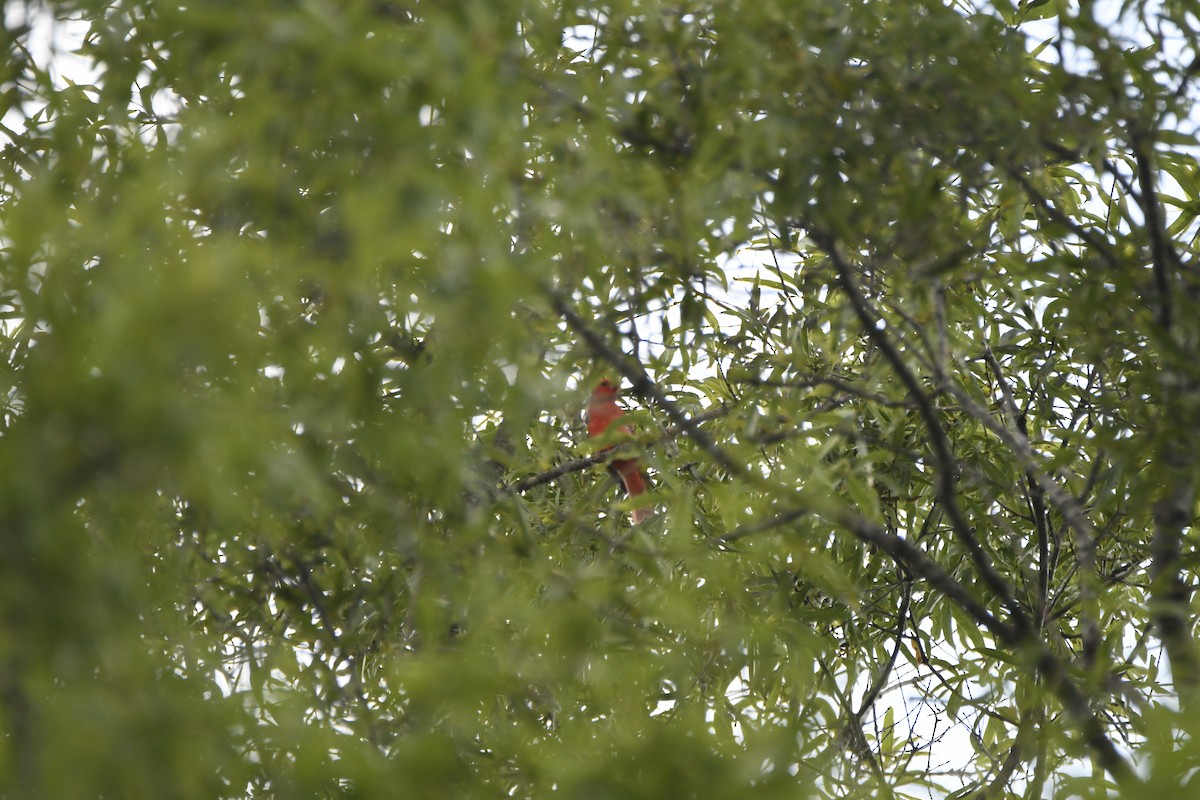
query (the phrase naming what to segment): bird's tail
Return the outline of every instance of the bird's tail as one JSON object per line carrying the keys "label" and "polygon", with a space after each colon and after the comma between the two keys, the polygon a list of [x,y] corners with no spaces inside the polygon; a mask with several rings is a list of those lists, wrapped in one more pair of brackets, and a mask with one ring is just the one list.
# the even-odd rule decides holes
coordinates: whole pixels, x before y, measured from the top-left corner
{"label": "bird's tail", "polygon": [[[611,466],[619,479],[627,495],[631,498],[646,494],[646,487],[645,478],[640,469],[636,460],[620,460],[612,462]],[[654,513],[651,508],[638,508],[631,511],[631,522],[637,524],[651,517]]]}

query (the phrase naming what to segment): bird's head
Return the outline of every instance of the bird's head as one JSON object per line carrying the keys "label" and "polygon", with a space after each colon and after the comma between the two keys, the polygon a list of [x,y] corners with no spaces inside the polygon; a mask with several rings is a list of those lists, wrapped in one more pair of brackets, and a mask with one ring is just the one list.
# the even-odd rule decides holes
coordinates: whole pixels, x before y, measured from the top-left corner
{"label": "bird's head", "polygon": [[593,399],[604,399],[615,398],[619,393],[619,389],[616,383],[608,378],[602,378],[592,392]]}

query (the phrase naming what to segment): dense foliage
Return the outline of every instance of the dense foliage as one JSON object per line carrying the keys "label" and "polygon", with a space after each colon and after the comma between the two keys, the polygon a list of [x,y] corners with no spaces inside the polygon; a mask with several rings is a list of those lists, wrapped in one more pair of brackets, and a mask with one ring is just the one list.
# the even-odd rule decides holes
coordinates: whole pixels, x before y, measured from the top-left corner
{"label": "dense foliage", "polygon": [[[4,5],[0,190],[0,376],[0,797],[23,797],[1031,797],[1178,792],[1198,768],[1195,486],[1200,470],[1199,166],[1192,108],[1200,64],[1200,10],[1194,2],[819,0],[252,0],[27,0]],[[623,378],[637,435],[620,446],[648,464],[656,517],[636,526],[581,423],[588,390],[602,375]]]}

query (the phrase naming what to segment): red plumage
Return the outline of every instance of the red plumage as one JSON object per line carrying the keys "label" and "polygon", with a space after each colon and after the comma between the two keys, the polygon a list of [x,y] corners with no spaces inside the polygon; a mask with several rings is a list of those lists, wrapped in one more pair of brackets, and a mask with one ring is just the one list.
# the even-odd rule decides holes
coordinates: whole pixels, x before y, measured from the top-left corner
{"label": "red plumage", "polygon": [[[616,385],[608,379],[602,379],[593,391],[587,409],[586,421],[589,437],[597,437],[608,431],[626,412],[617,402],[619,391]],[[636,459],[619,459],[610,462],[609,469],[620,482],[629,497],[635,497],[646,492],[645,478]],[[632,523],[636,524],[651,516],[653,512],[647,508],[639,508],[631,512]],[[618,425],[617,430],[623,433],[632,434],[632,428],[627,425]],[[604,450],[612,449],[612,444]]]}

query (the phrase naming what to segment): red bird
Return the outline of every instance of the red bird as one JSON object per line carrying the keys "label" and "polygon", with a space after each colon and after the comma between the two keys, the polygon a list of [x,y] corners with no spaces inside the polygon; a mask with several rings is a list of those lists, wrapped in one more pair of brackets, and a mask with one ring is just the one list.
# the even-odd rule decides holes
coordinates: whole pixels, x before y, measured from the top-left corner
{"label": "red bird", "polygon": [[[624,410],[616,401],[619,391],[616,385],[606,378],[600,381],[592,393],[587,409],[586,421],[589,437],[597,437],[609,430],[611,426],[625,414]],[[621,483],[627,495],[631,497],[636,497],[646,493],[645,478],[636,459],[619,459],[609,462],[609,468],[612,473]],[[653,512],[648,508],[639,508],[631,511],[631,521],[636,524],[652,516]],[[632,428],[627,425],[618,425],[617,430],[623,433],[632,434]],[[614,445],[609,445],[605,450],[611,450]]]}

